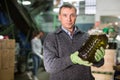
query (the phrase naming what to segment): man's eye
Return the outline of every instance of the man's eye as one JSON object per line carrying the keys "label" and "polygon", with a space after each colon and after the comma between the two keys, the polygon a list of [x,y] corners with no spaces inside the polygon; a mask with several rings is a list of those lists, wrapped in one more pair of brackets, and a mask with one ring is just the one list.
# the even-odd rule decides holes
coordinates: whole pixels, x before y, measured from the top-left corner
{"label": "man's eye", "polygon": [[65,17],[68,15],[63,15]]}
{"label": "man's eye", "polygon": [[74,14],[70,15],[73,17],[76,17],[76,15]]}

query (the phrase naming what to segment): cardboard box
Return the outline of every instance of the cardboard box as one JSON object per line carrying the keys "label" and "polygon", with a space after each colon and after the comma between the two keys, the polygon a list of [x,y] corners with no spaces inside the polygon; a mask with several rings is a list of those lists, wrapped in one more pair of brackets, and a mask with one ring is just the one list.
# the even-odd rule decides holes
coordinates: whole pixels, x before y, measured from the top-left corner
{"label": "cardboard box", "polygon": [[92,66],[91,69],[92,71],[97,72],[110,72],[114,73],[114,71],[113,66],[114,66],[116,62],[115,63],[116,59],[116,50],[112,49],[106,49],[105,52],[105,57],[104,55],[105,62],[103,66],[97,68],[97,67]]}
{"label": "cardboard box", "polygon": [[0,71],[1,69],[1,52],[0,54]]}
{"label": "cardboard box", "polygon": [[7,40],[9,39],[6,39],[6,48],[10,49],[14,49],[15,47],[15,40],[11,39]]}
{"label": "cardboard box", "polygon": [[6,69],[14,67],[15,57],[15,50],[13,49],[1,49],[0,52],[0,66],[1,64],[0,69]]}
{"label": "cardboard box", "polygon": [[0,40],[0,49],[6,49],[4,48],[11,49],[15,48],[15,40],[13,39],[4,39]]}
{"label": "cardboard box", "polygon": [[14,80],[14,68],[10,68],[8,69],[4,69],[0,70],[0,80]]}
{"label": "cardboard box", "polygon": [[111,74],[112,75],[108,74],[103,74],[93,73],[93,75],[95,78],[95,80],[113,80],[114,76]]}
{"label": "cardboard box", "polygon": [[6,40],[0,40],[0,80],[14,80],[14,67],[15,63],[14,65],[15,61],[15,40],[9,39],[11,40],[8,39]]}

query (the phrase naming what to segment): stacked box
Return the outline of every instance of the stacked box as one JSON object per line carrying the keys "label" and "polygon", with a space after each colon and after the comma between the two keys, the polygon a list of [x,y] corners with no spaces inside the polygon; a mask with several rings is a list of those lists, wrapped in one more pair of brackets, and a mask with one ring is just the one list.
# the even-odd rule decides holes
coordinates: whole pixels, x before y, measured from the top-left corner
{"label": "stacked box", "polygon": [[[113,66],[115,66],[115,63],[116,63],[116,50],[115,49],[107,49],[105,50],[105,56],[104,56],[105,62],[103,66],[100,67],[93,67],[92,65],[91,69],[93,73],[93,75],[98,75],[93,77],[95,77],[95,80],[100,80],[99,77],[103,77],[104,78],[107,75],[109,78],[113,78],[114,72],[116,72],[114,71]],[[101,80],[112,80],[112,79],[101,79]],[[108,74],[108,75],[107,74]]]}
{"label": "stacked box", "polygon": [[95,80],[113,80],[114,76],[111,74],[105,74],[93,73],[93,75],[95,78]]}
{"label": "stacked box", "polygon": [[15,55],[15,40],[11,39],[2,39],[4,40],[0,40],[0,80],[14,80],[14,69]]}

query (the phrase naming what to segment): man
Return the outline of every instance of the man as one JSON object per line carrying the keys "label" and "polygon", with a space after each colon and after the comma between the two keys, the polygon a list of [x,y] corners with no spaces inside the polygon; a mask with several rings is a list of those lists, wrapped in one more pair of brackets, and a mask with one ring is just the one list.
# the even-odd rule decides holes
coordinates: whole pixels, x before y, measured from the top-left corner
{"label": "man", "polygon": [[73,5],[69,4],[65,4],[60,7],[59,15],[58,17],[61,23],[61,25],[55,32],[48,34],[44,42],[43,49],[44,62],[45,68],[48,73],[50,73],[50,80],[94,80],[94,78],[91,73],[91,69],[90,66],[94,66],[99,67],[103,65],[104,63],[104,53],[105,53],[103,48],[97,50],[96,53],[95,58],[97,62],[93,63],[91,63],[87,61],[83,60],[79,57],[78,56],[78,50],[82,45],[83,41],[84,43],[86,39],[87,40],[89,35],[87,33],[80,31],[76,25],[75,27],[76,16],[77,18],[76,12],[77,12],[75,7]]}

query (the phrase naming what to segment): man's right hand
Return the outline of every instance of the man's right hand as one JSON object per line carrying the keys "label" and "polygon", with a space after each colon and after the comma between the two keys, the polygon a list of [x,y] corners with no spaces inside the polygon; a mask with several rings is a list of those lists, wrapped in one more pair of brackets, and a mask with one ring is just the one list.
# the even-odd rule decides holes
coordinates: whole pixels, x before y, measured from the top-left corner
{"label": "man's right hand", "polygon": [[70,56],[71,61],[75,64],[83,65],[88,66],[92,66],[92,63],[89,62],[81,59],[78,55],[80,53],[77,51],[72,54]]}

